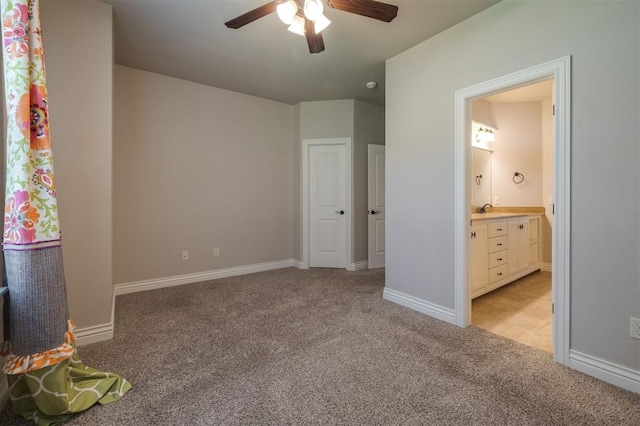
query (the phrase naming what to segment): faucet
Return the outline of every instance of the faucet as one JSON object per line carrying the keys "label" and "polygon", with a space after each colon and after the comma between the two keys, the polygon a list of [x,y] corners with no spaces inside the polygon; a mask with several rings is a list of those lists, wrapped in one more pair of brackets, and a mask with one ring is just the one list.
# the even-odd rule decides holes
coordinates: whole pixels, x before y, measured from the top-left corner
{"label": "faucet", "polygon": [[479,213],[481,214],[485,214],[486,212],[486,208],[487,206],[492,208],[493,207],[492,204],[488,203],[486,203],[480,208]]}

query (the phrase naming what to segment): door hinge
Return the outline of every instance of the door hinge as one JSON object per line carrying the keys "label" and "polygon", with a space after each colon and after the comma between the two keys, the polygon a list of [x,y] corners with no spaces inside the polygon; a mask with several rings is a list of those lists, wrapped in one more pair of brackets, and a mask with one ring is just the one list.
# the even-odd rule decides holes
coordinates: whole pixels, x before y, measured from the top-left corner
{"label": "door hinge", "polygon": [[556,313],[555,312],[555,305],[556,304],[552,303],[552,314]]}
{"label": "door hinge", "polygon": [[552,115],[555,116],[555,105],[553,105],[552,110]]}
{"label": "door hinge", "polygon": [[555,204],[556,203],[552,204],[552,215],[555,215]]}

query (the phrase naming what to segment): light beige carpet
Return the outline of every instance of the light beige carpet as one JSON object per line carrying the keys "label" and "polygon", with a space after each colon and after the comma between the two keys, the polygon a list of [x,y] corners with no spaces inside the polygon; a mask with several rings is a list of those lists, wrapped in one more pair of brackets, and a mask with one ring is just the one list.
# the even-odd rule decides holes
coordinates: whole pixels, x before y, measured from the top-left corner
{"label": "light beige carpet", "polygon": [[[68,425],[231,425],[282,424],[407,425],[640,425],[640,396],[555,364],[549,354],[475,328],[462,329],[383,300],[384,270],[352,272],[325,269],[297,270],[293,268],[121,296],[116,301],[115,339],[79,348],[83,362],[100,369],[117,372],[130,380],[134,387],[121,401],[102,407],[98,406],[70,420]],[[29,424],[7,413],[7,408],[0,415],[1,425]]]}

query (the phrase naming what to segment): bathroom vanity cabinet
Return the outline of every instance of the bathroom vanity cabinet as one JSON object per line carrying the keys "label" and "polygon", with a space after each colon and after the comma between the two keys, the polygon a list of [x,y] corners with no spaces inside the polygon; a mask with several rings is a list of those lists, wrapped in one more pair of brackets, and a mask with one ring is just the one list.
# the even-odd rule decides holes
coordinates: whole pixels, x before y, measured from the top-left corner
{"label": "bathroom vanity cabinet", "polygon": [[471,292],[473,292],[488,285],[488,260],[487,255],[488,251],[487,224],[479,224],[477,225],[472,225],[470,229],[470,250],[469,248],[470,257],[469,262],[470,266],[469,271]]}
{"label": "bathroom vanity cabinet", "polygon": [[484,218],[472,220],[470,240],[470,277],[471,297],[474,298],[507,284],[530,273],[540,269],[540,215],[492,214]]}

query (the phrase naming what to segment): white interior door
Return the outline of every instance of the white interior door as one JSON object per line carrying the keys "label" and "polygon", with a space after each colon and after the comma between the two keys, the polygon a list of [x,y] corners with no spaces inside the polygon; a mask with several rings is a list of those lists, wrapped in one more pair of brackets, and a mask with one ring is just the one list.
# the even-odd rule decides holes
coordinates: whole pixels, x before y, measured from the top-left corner
{"label": "white interior door", "polygon": [[309,147],[309,175],[310,263],[310,267],[323,267],[342,268],[346,267],[346,163],[346,145],[317,145]]}
{"label": "white interior door", "polygon": [[368,221],[368,265],[369,269],[380,268],[385,266],[385,145],[374,145],[370,144],[368,147],[368,204],[369,208]]}

